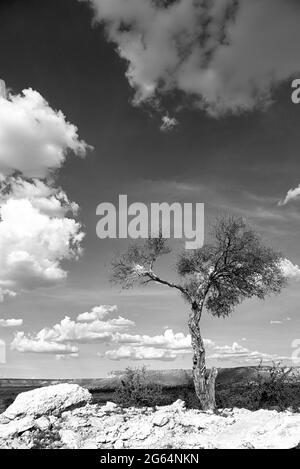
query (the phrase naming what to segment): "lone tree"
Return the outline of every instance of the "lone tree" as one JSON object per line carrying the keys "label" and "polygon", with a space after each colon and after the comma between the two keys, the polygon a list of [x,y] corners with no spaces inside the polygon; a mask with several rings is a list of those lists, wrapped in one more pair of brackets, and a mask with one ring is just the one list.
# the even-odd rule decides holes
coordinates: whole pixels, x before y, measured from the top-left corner
{"label": "lone tree", "polygon": [[193,350],[193,376],[196,393],[203,410],[215,409],[215,382],[218,371],[214,368],[208,371],[206,367],[205,349],[200,327],[200,321],[204,310],[217,317],[226,317],[230,315],[236,306],[246,299],[256,297],[263,299],[270,294],[280,293],[286,282],[280,264],[282,258],[280,254],[263,245],[257,233],[246,224],[242,218],[224,217],[217,220],[212,230],[212,242],[199,249],[185,251],[178,257],[176,266],[179,282],[174,282],[161,278],[154,269],[155,263],[159,257],[172,252],[161,235],[156,238],[150,238],[141,244],[137,243],[130,246],[128,251],[115,260],[112,265],[112,281],[121,284],[123,288],[130,288],[136,283],[145,284],[158,283],[179,291],[190,307],[188,322]]}

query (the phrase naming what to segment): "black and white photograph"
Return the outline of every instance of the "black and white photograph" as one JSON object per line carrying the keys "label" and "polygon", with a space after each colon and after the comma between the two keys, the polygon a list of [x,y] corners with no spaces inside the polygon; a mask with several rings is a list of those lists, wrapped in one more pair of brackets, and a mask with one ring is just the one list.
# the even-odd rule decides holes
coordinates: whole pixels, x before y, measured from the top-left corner
{"label": "black and white photograph", "polygon": [[0,450],[56,450],[72,450],[69,455],[85,449],[98,464],[201,464],[203,450],[249,449],[287,450],[300,448],[300,1],[292,0],[0,0]]}

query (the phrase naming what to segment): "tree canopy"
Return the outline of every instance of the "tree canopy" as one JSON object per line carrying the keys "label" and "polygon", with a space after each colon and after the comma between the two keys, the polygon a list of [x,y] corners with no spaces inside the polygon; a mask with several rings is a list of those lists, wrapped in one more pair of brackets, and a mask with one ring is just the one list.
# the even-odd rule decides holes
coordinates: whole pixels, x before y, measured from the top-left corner
{"label": "tree canopy", "polygon": [[156,238],[150,238],[140,244],[136,243],[130,246],[127,252],[113,262],[112,280],[120,284],[125,288],[129,288],[137,282],[141,284],[148,284],[154,282],[162,284],[178,290],[188,302],[200,311],[204,308],[214,316],[228,316],[239,303],[246,299],[254,297],[264,299],[267,295],[280,292],[286,282],[281,266],[282,255],[271,248],[265,246],[256,232],[241,218],[223,217],[216,222],[212,229],[212,240],[201,248],[182,252],[178,257],[176,268],[179,280],[174,283],[161,278],[154,270],[155,263],[159,257],[171,253],[167,242],[161,235]]}

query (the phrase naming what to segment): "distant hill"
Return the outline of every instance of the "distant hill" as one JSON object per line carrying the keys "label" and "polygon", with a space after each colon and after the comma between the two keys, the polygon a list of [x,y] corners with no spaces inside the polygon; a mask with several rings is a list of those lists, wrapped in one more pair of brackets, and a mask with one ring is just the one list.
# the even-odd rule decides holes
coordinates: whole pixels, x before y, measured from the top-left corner
{"label": "distant hill", "polygon": [[[4,411],[14,400],[19,393],[31,390],[37,388],[62,383],[74,383],[86,388],[93,394],[94,402],[103,403],[114,399],[114,393],[124,375],[124,372],[116,372],[110,376],[105,378],[89,379],[70,379],[58,380],[36,379],[0,379],[0,413]],[[164,395],[168,395],[171,402],[179,398],[186,400],[188,395],[194,396],[192,374],[191,370],[177,369],[173,370],[147,370],[147,377],[149,382],[158,384],[162,387]],[[241,386],[247,381],[255,377],[257,367],[238,367],[236,368],[224,368],[219,370],[219,374],[217,380],[217,385],[224,387],[229,386],[236,389]],[[300,382],[300,368],[295,368],[295,372],[298,377]],[[267,366],[263,368],[267,371]]]}
{"label": "distant hill", "polygon": [[[57,384],[62,382],[78,384],[91,390],[101,390],[105,391],[114,390],[119,384],[125,372],[122,371],[113,373],[110,377],[93,379],[65,379],[61,380],[35,379],[0,379],[0,388],[35,388]],[[187,387],[193,385],[191,370],[177,369],[169,370],[147,370],[147,374],[149,381],[160,385],[163,387]],[[238,367],[234,368],[220,368],[217,381],[218,384],[241,384],[255,376],[257,367]],[[295,374],[300,377],[300,367],[295,367]],[[263,370],[267,371],[269,367],[263,367]]]}

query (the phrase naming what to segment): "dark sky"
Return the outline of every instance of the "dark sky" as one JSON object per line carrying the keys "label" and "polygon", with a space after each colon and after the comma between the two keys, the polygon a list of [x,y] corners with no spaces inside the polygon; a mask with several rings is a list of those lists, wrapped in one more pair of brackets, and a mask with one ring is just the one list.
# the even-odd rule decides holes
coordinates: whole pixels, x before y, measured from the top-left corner
{"label": "dark sky", "polygon": [[[96,238],[96,206],[103,201],[116,201],[119,194],[128,194],[131,201],[189,201],[205,203],[207,217],[223,210],[228,210],[247,216],[270,242],[294,262],[300,262],[298,205],[282,209],[276,205],[290,188],[298,186],[300,174],[299,143],[300,106],[291,103],[291,80],[283,83],[274,94],[274,104],[265,111],[247,113],[240,116],[215,119],[196,109],[185,109],[176,114],[180,125],[171,133],[159,132],[160,114],[152,110],[131,105],[133,93],[125,76],[126,66],[114,50],[114,45],[106,41],[102,26],[91,27],[92,13],[87,5],[73,0],[17,0],[0,2],[0,75],[15,94],[30,86],[41,93],[54,109],[61,109],[70,121],[78,126],[80,136],[96,148],[83,160],[71,156],[59,174],[59,182],[67,193],[80,207],[80,217],[87,234],[84,244],[85,250],[82,260],[69,266],[70,275],[66,284],[56,289],[27,294],[5,305],[5,314],[9,317],[17,314],[21,307],[24,315],[27,331],[53,324],[67,314],[78,313],[100,303],[115,303],[126,309],[127,317],[134,317],[141,330],[147,329],[147,333],[159,333],[166,324],[179,331],[184,328],[183,305],[167,292],[165,297],[151,295],[142,298],[136,293],[119,295],[107,282],[107,267],[114,251],[123,245],[110,241],[101,241]],[[252,348],[262,348],[259,338],[262,329],[270,320],[270,314],[296,316],[298,300],[294,286],[283,311],[273,300],[264,306],[266,314],[265,324],[256,314],[251,321],[252,305],[243,306],[244,318],[227,324],[227,342],[238,341],[248,333]],[[39,357],[35,366],[32,357],[20,358],[14,353],[14,365],[7,375],[22,374],[22,367],[29,367],[28,375],[42,376],[45,362]],[[92,374],[87,365],[88,356],[87,351],[79,373],[69,364],[55,364],[58,375]],[[208,321],[208,336],[221,340],[224,322],[217,326]],[[140,312],[150,304],[157,319],[156,325]],[[270,352],[279,335],[266,338],[265,350]],[[286,341],[283,349],[288,351],[293,335],[286,332]],[[171,105],[179,101],[177,94],[169,98]],[[107,372],[113,364],[100,364]],[[165,318],[161,319],[160,310],[166,310]],[[245,317],[252,322],[245,328]],[[49,374],[56,375],[52,369]]]}

